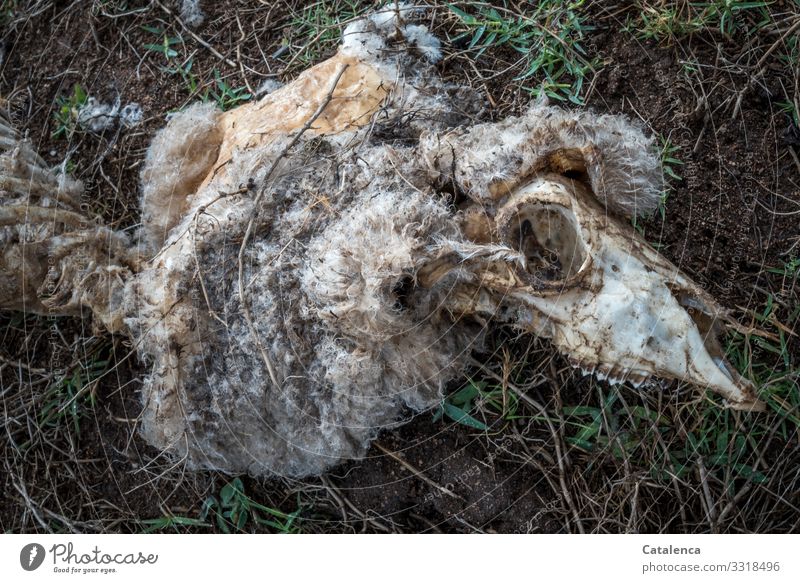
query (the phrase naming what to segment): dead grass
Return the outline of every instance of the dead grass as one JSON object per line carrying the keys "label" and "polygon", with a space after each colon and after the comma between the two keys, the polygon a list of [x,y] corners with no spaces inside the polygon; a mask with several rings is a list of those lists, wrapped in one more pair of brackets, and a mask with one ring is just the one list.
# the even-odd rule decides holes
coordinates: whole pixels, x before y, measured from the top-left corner
{"label": "dead grass", "polygon": [[[521,81],[531,64],[517,42],[491,33],[520,23],[551,38],[564,32],[564,19],[530,20],[522,2],[497,3],[495,22],[470,46],[482,21],[465,23],[458,11],[480,18],[491,8],[481,3],[430,3],[424,18],[446,42],[442,73],[483,90],[494,119],[522,110],[542,81],[575,89],[577,70],[586,72],[578,93],[586,106],[638,116],[675,146],[670,155],[684,162],[662,214],[642,223],[651,241],[734,311],[741,323],[773,333],[773,341],[733,335],[728,352],[741,371],[758,383],[770,413],[750,415],[723,409],[718,399],[689,387],[663,383],[642,389],[614,388],[578,376],[542,342],[501,330],[490,339],[490,354],[482,357],[441,416],[425,415],[403,429],[382,436],[365,461],[351,463],[320,479],[296,482],[235,479],[209,472],[193,473],[143,444],[136,435],[140,364],[121,338],[93,338],[86,322],[0,314],[0,400],[3,410],[2,460],[4,493],[0,502],[0,527],[5,532],[278,531],[331,532],[507,531],[522,532],[800,532],[800,398],[798,372],[800,162],[797,158],[800,60],[798,4],[784,0],[722,16],[685,1],[649,0],[630,3],[587,2],[574,8],[587,30],[581,53],[560,44],[565,59],[591,60],[592,69],[540,70]],[[51,164],[68,162],[87,187],[89,205],[116,229],[136,226],[137,175],[149,138],[168,112],[199,98],[239,102],[268,78],[285,80],[333,52],[341,25],[373,4],[348,0],[208,3],[206,23],[194,32],[183,25],[167,2],[92,1],[54,8],[50,2],[17,0],[2,3],[3,39],[0,93],[9,99],[18,121]],[[132,132],[111,131],[100,137],[77,130],[56,135],[60,99],[69,98],[76,82],[93,95],[108,97],[117,92],[145,106],[146,124]],[[662,83],[662,96],[651,98],[646,84]]]}

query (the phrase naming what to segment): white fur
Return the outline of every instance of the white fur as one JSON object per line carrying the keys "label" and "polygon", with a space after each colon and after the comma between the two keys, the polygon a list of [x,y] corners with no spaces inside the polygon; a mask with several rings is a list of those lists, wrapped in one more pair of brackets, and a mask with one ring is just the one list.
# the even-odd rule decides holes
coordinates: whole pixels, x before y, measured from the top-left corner
{"label": "white fur", "polygon": [[205,20],[205,15],[201,8],[199,0],[181,0],[180,14],[179,15],[184,24],[190,28],[196,28],[202,25]]}

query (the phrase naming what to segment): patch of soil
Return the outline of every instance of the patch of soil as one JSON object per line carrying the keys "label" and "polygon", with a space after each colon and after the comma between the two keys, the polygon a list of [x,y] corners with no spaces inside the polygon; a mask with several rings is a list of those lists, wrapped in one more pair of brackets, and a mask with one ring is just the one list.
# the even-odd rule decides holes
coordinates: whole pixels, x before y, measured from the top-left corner
{"label": "patch of soil", "polygon": [[553,498],[542,472],[510,453],[522,438],[501,432],[491,441],[461,425],[449,423],[432,423],[430,414],[422,414],[410,423],[382,437],[364,460],[351,463],[331,474],[343,494],[365,512],[391,520],[397,516],[407,515],[419,523],[419,532],[444,530],[470,532],[480,530],[491,532],[552,532],[560,527]]}

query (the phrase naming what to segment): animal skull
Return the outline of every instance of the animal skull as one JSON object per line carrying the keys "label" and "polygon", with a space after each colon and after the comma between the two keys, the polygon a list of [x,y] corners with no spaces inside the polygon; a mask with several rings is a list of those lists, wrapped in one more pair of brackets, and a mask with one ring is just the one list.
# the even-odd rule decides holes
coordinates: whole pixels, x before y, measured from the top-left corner
{"label": "animal skull", "polygon": [[81,185],[50,171],[5,122],[0,129],[3,146],[0,207],[0,307],[54,314],[75,314],[87,306],[106,329],[128,335],[149,369],[142,390],[142,433],[150,443],[185,458],[190,467],[289,476],[317,475],[341,460],[362,456],[379,430],[399,423],[407,409],[423,410],[439,404],[446,382],[462,375],[489,322],[502,322],[549,339],[575,366],[610,382],[640,384],[651,376],[678,379],[717,391],[735,408],[760,409],[753,387],[724,360],[718,336],[735,323],[715,301],[618,218],[653,210],[662,187],[660,169],[649,138],[623,118],[563,111],[537,102],[526,115],[495,123],[468,125],[482,102],[472,90],[444,83],[429,66],[438,54],[438,43],[422,26],[411,24],[412,7],[384,9],[347,27],[340,52],[259,101],[222,114],[203,104],[177,114],[152,142],[142,174],[142,225],[137,244],[85,218],[78,207]]}
{"label": "animal skull", "polygon": [[[682,380],[710,388],[725,396],[733,407],[750,409],[754,404],[753,386],[726,363],[718,338],[724,331],[725,314],[713,300],[684,274],[655,251],[633,231],[606,213],[585,183],[557,174],[543,173],[511,190],[498,207],[494,226],[500,242],[521,252],[523,258],[509,271],[504,281],[491,280],[485,284],[499,295],[486,318],[504,309],[513,311],[512,324],[550,340],[575,366],[615,385],[627,381],[638,387],[652,376]],[[573,172],[585,173],[575,155]]]}

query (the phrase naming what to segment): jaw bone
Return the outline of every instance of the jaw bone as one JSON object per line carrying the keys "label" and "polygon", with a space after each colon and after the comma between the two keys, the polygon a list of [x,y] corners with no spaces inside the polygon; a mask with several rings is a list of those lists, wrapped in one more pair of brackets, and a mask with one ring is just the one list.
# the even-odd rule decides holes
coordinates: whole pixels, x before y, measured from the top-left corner
{"label": "jaw bone", "polygon": [[[362,456],[378,431],[402,421],[408,409],[421,411],[439,404],[446,383],[463,375],[487,325],[499,321],[548,338],[577,366],[614,382],[659,376],[684,380],[722,393],[734,407],[758,409],[753,389],[724,361],[717,337],[730,319],[714,300],[616,218],[653,210],[661,188],[661,172],[649,138],[623,118],[565,111],[537,104],[524,116],[468,127],[481,102],[471,90],[444,84],[429,65],[432,44],[417,26],[404,26],[409,9],[384,11],[348,27],[341,52],[259,101],[223,114],[201,105],[177,114],[153,141],[143,171],[141,258],[121,236],[81,220],[39,233],[36,256],[18,231],[19,209],[31,203],[5,189],[0,214],[5,256],[39,263],[24,268],[39,279],[21,281],[19,261],[0,265],[0,283],[12,290],[0,297],[1,307],[19,309],[15,294],[24,290],[27,310],[69,314],[88,306],[108,329],[130,335],[148,369],[143,385],[142,433],[149,443],[184,458],[190,467],[289,476],[317,475],[341,460]],[[52,177],[43,174],[36,187],[59,195],[35,207],[70,217],[74,207]],[[47,257],[55,257],[62,299],[45,306],[44,275]],[[5,178],[26,178],[16,166],[5,165]],[[443,192],[454,192],[465,200],[454,205]],[[78,255],[52,251],[70,248]]]}

